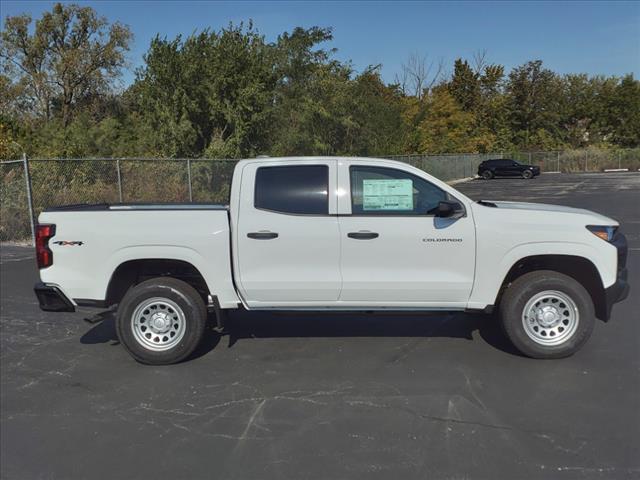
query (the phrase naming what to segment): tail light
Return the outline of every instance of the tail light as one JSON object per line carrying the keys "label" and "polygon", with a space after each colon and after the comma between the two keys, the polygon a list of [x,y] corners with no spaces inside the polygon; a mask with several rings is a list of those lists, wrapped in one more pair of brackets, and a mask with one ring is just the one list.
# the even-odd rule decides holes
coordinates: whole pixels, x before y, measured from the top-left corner
{"label": "tail light", "polygon": [[55,225],[51,224],[38,224],[36,227],[36,255],[38,268],[42,269],[50,266],[53,262],[53,254],[48,245],[49,239],[55,235]]}

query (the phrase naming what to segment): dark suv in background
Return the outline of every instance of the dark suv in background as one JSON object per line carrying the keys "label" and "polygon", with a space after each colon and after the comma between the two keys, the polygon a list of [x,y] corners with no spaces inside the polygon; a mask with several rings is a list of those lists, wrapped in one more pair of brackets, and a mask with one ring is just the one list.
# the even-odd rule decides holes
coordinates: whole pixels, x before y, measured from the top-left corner
{"label": "dark suv in background", "polygon": [[510,159],[493,159],[484,161],[479,166],[478,171],[478,175],[487,180],[496,177],[521,177],[527,179],[531,179],[540,174],[540,166],[524,165]]}

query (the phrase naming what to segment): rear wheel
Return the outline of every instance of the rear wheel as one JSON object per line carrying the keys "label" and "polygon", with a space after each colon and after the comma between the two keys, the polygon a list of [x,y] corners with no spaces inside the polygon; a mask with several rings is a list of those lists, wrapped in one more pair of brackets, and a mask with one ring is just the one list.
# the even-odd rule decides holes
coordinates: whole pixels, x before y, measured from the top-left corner
{"label": "rear wheel", "polygon": [[521,276],[508,287],[502,298],[500,306],[500,314],[504,331],[517,349],[524,354],[533,358],[560,358],[569,356],[578,351],[590,337],[595,323],[595,314],[593,302],[589,294],[583,286],[571,277],[552,271],[536,271]]}
{"label": "rear wheel", "polygon": [[522,178],[526,179],[530,179],[533,178],[533,172],[530,170],[525,170],[522,174]]}
{"label": "rear wheel", "polygon": [[494,175],[492,174],[494,173],[489,170],[484,170],[481,175],[483,179],[488,180],[490,180]]}
{"label": "rear wheel", "polygon": [[158,365],[176,363],[188,357],[195,349],[202,339],[205,330],[207,313],[203,299],[193,287],[180,280],[167,277],[159,277],[142,282],[129,290],[119,305],[116,324],[118,336],[125,349],[139,362]]}

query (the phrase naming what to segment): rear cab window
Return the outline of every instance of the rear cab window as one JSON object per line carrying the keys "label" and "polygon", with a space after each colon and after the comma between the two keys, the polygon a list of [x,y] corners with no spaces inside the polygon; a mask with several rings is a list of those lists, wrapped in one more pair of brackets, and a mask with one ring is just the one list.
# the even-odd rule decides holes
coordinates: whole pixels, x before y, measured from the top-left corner
{"label": "rear cab window", "polygon": [[254,208],[285,214],[306,215],[327,215],[329,211],[329,167],[325,165],[287,165],[285,166],[271,166],[259,167],[256,172],[254,198]]}

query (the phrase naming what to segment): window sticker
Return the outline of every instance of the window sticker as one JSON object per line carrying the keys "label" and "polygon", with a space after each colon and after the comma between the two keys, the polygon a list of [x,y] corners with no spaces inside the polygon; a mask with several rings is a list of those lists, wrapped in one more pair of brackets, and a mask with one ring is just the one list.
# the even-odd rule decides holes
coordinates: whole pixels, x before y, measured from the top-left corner
{"label": "window sticker", "polygon": [[386,179],[382,180],[376,179],[363,179],[363,211],[381,211],[413,210],[413,183],[411,179]]}

